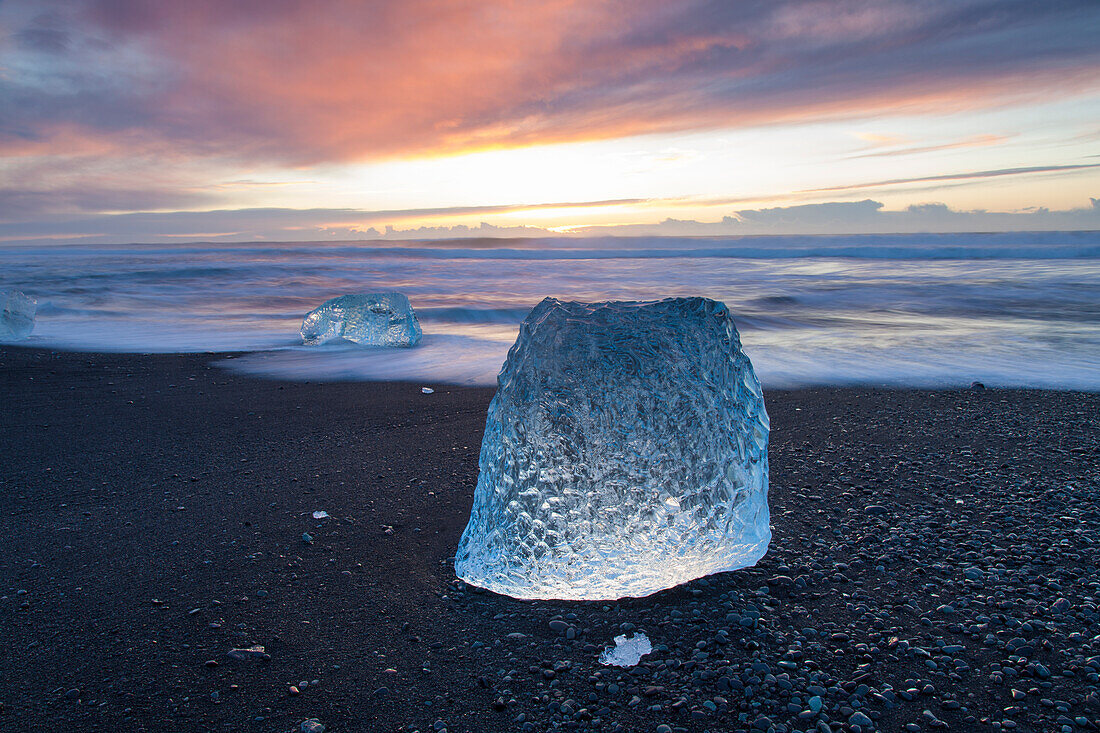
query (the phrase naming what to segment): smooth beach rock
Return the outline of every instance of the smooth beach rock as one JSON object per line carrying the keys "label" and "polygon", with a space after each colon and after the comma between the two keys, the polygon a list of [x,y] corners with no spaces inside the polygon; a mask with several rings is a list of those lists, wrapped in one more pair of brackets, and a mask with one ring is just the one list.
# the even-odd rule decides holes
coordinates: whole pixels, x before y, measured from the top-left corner
{"label": "smooth beach rock", "polygon": [[1,290],[0,295],[0,338],[5,339],[17,340],[25,338],[31,333],[34,327],[37,303],[34,299],[17,290]]}
{"label": "smooth beach rock", "polygon": [[340,338],[367,346],[411,347],[419,343],[422,336],[421,326],[408,299],[404,294],[395,292],[350,294],[328,300],[304,318],[300,331],[301,337],[305,345],[320,345]]}
{"label": "smooth beach rock", "polygon": [[519,598],[604,600],[647,595],[705,575],[750,566],[764,556],[770,542],[767,449],[769,426],[760,386],[726,306],[705,298],[679,298],[648,302],[574,303],[548,298],[531,310],[498,378],[498,389],[489,409],[472,512],[456,553],[456,574],[468,583]]}

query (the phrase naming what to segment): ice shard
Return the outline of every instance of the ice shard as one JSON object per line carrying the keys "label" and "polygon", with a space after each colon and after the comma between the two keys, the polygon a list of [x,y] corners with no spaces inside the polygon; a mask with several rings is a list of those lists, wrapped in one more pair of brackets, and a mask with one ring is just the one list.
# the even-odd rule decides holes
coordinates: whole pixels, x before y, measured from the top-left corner
{"label": "ice shard", "polygon": [[547,298],[529,313],[498,377],[498,388],[489,408],[471,516],[456,552],[456,575],[471,584],[518,598],[602,600],[644,596],[705,575],[752,565],[764,556],[770,542],[767,447],[769,424],[759,383],[725,305],[705,298],[675,298],[649,302],[577,303]]}
{"label": "ice shard", "polygon": [[621,635],[614,638],[615,646],[606,649],[601,653],[599,660],[601,664],[622,667],[632,667],[637,666],[643,656],[652,653],[652,645],[646,634],[638,632],[632,637]]}
{"label": "ice shard", "polygon": [[36,311],[36,300],[17,290],[0,290],[0,339],[18,340],[26,337],[30,334],[34,327]]}
{"label": "ice shard", "polygon": [[367,294],[350,294],[328,300],[304,318],[300,332],[304,344],[311,345],[320,345],[340,338],[365,345],[378,346],[405,347],[415,346],[421,340],[422,332],[418,319],[408,299],[404,294],[395,292],[383,292]]}

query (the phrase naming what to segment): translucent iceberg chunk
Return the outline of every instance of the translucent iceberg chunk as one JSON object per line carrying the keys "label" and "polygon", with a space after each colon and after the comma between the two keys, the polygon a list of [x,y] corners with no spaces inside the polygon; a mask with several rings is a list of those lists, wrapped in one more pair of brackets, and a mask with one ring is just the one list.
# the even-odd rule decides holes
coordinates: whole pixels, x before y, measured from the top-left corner
{"label": "translucent iceberg chunk", "polygon": [[304,343],[308,345],[319,345],[340,338],[365,345],[380,346],[409,347],[414,346],[421,340],[422,332],[418,319],[408,299],[404,294],[395,292],[365,294],[350,294],[331,299],[305,316],[300,332]]}
{"label": "translucent iceberg chunk", "polygon": [[726,306],[705,298],[679,298],[650,302],[567,303],[547,298],[529,313],[498,377],[498,390],[489,408],[471,517],[456,552],[456,574],[471,584],[519,598],[600,600],[642,596],[709,574],[752,565],[764,556],[770,541],[767,446],[769,426],[761,389]]}
{"label": "translucent iceberg chunk", "polygon": [[0,338],[15,340],[22,339],[28,336],[34,328],[36,309],[36,300],[17,290],[6,290],[0,293]]}
{"label": "translucent iceberg chunk", "polygon": [[604,649],[599,658],[600,663],[611,666],[630,667],[636,666],[640,661],[642,656],[652,653],[652,645],[646,634],[638,633],[629,638],[625,635],[614,637],[615,646]]}

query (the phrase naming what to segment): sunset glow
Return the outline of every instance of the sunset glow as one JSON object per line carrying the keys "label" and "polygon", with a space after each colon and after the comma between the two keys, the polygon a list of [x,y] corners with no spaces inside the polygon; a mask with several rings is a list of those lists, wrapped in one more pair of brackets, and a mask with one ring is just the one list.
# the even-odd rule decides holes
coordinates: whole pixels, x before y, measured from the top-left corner
{"label": "sunset glow", "polygon": [[[8,2],[0,5],[0,240],[148,242],[164,238],[310,239],[363,238],[400,230],[481,225],[586,233],[592,227],[652,228],[669,219],[709,224],[715,234],[754,230],[738,212],[870,200],[883,212],[924,212],[893,228],[944,229],[927,204],[937,204],[956,228],[1100,228],[1100,44],[1100,9],[1089,1],[1048,4],[965,2],[551,2],[532,4],[480,2],[173,2],[85,0],[77,2]],[[795,231],[807,209],[793,209],[783,226]],[[848,225],[851,231],[882,230],[874,219]]]}

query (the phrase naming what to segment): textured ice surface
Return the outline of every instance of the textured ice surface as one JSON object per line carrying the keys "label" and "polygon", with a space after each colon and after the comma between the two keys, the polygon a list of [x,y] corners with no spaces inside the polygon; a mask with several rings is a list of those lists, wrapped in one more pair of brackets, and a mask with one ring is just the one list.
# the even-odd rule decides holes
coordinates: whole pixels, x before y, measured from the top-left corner
{"label": "textured ice surface", "polygon": [[624,635],[614,637],[615,646],[606,649],[601,653],[599,660],[602,664],[623,667],[634,667],[640,662],[641,657],[652,652],[651,642],[645,634],[637,633],[631,639]]}
{"label": "textured ice surface", "polygon": [[33,329],[36,311],[36,301],[17,290],[0,290],[0,338],[9,339],[21,339],[27,337]]}
{"label": "textured ice surface", "polygon": [[414,346],[421,340],[422,332],[419,322],[408,299],[404,294],[395,292],[365,294],[350,294],[328,300],[304,318],[300,333],[304,343],[308,345],[319,345],[340,338],[365,345],[407,347]]}
{"label": "textured ice surface", "polygon": [[678,298],[652,302],[567,303],[548,298],[530,312],[498,378],[498,389],[489,409],[472,512],[456,553],[456,575],[472,584],[518,598],[605,599],[646,595],[705,575],[752,565],[764,555],[770,542],[767,446],[769,426],[760,386],[725,305],[704,298]]}

